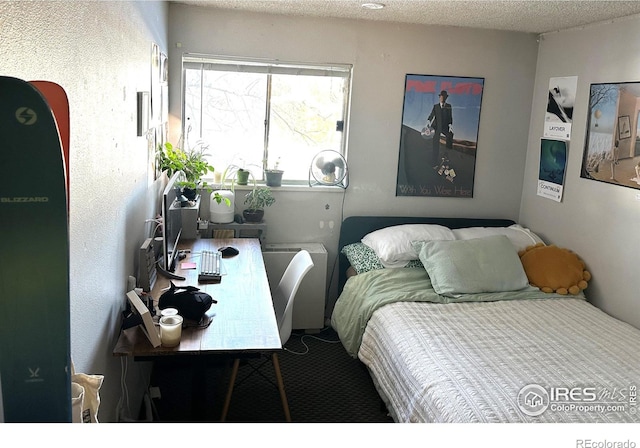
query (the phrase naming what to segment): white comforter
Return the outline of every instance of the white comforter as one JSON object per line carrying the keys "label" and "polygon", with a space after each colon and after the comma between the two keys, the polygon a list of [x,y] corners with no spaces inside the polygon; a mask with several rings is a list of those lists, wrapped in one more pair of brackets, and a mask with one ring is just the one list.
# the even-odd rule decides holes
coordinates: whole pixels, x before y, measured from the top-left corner
{"label": "white comforter", "polygon": [[640,380],[640,331],[607,315],[582,299],[554,299],[452,303],[420,303],[403,301],[384,305],[372,314],[366,326],[357,357],[369,368],[378,389],[394,419],[400,422],[640,422],[640,406],[634,399]]}

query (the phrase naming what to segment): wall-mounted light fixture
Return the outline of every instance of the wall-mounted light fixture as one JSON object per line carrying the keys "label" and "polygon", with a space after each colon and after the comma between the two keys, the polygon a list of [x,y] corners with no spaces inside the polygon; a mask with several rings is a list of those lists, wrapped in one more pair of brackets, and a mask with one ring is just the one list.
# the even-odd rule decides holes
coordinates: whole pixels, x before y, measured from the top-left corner
{"label": "wall-mounted light fixture", "polygon": [[146,134],[149,129],[149,92],[137,92],[137,136],[142,136]]}

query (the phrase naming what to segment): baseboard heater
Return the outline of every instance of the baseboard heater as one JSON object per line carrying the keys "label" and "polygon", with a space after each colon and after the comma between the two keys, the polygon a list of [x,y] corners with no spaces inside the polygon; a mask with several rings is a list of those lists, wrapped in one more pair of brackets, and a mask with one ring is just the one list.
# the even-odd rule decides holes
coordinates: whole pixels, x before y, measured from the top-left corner
{"label": "baseboard heater", "polygon": [[314,263],[314,267],[308,272],[299,288],[293,308],[293,329],[310,331],[323,329],[327,286],[327,251],[321,243],[280,243],[263,245],[263,256],[270,286],[272,290],[276,287],[290,261],[297,252],[303,249],[309,252]]}

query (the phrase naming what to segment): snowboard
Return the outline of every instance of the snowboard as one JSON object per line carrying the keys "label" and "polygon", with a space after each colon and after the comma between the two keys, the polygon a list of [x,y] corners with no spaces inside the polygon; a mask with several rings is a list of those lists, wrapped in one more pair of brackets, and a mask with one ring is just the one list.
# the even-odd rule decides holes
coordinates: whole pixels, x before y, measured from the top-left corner
{"label": "snowboard", "polygon": [[36,87],[39,92],[43,95],[52,110],[58,129],[62,146],[64,161],[66,181],[67,201],[67,208],[69,204],[69,156],[70,134],[70,115],[68,98],[63,88],[58,84],[48,81],[36,80],[38,81],[29,81],[30,84]]}
{"label": "snowboard", "polygon": [[[50,106],[39,90],[28,82],[14,78],[0,76],[0,120],[4,142],[0,149],[0,289],[0,308],[3,312],[0,327],[0,364],[1,398],[4,422],[71,422],[69,271],[69,244],[66,163],[59,128]],[[68,124],[68,115],[58,121]]]}

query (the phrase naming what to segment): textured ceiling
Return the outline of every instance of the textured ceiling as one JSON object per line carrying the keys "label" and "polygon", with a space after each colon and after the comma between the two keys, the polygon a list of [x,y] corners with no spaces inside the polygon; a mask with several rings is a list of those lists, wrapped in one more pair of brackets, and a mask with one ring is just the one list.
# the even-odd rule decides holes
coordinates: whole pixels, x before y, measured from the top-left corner
{"label": "textured ceiling", "polygon": [[538,34],[576,27],[640,14],[640,1],[558,0],[553,1],[539,0],[478,0],[474,1],[462,0],[379,0],[386,7],[380,10],[368,10],[361,7],[363,3],[376,0],[174,0],[174,2],[224,9],[304,16],[357,19],[405,23],[454,26],[527,32]]}

